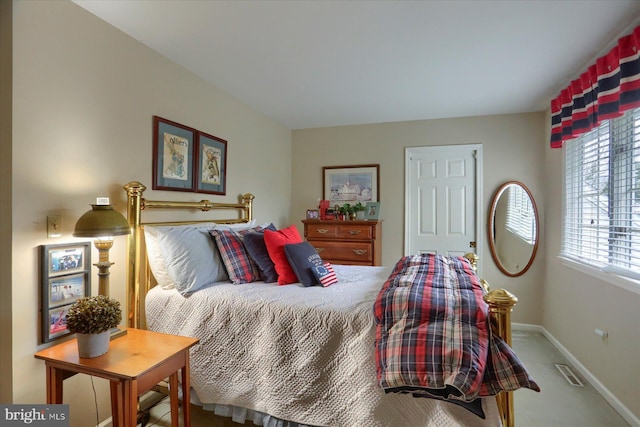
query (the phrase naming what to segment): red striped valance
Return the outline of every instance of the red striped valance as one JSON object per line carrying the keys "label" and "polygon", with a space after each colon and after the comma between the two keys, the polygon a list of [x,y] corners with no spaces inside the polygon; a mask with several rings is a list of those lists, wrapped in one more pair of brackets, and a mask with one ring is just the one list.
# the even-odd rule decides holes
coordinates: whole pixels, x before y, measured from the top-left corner
{"label": "red striped valance", "polygon": [[628,35],[619,39],[617,45],[605,55],[597,59],[595,64],[591,65],[579,78],[571,82],[569,86],[561,91],[560,95],[551,101],[551,148],[561,148],[565,141],[577,137],[597,127],[602,121],[614,118],[621,115],[624,111],[634,108],[640,107],[640,25]]}

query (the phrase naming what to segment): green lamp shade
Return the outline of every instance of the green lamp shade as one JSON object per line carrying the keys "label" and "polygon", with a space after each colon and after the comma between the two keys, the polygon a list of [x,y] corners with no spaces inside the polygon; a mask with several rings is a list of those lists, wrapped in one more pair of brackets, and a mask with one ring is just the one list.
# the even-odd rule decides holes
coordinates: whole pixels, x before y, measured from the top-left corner
{"label": "green lamp shade", "polygon": [[112,205],[91,205],[92,209],[81,216],[76,223],[73,235],[75,237],[88,237],[88,238],[126,235],[130,233],[130,227],[127,221],[122,214],[114,210]]}

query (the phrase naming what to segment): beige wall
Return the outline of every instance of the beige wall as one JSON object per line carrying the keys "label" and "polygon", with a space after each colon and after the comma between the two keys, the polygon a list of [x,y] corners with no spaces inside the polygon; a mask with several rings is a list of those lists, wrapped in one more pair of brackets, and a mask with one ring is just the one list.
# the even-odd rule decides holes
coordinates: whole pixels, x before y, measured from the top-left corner
{"label": "beige wall", "polygon": [[12,146],[11,142],[12,128],[12,17],[12,0],[0,0],[0,168],[2,175],[0,182],[0,296],[0,360],[0,403],[12,403],[12,362],[11,297],[12,293],[11,284],[11,195]]}
{"label": "beige wall", "polygon": [[[543,168],[532,166],[543,164],[544,146],[544,113],[495,116],[403,122],[315,129],[297,130],[293,132],[293,177],[291,218],[303,219],[307,209],[317,207],[317,202],[322,196],[322,166],[368,164],[380,164],[380,192],[382,225],[382,256],[384,265],[391,266],[403,255],[404,217],[404,147],[467,144],[482,144],[483,158],[483,186],[482,207],[486,219],[493,193],[505,181],[518,179],[529,187],[540,209],[544,209],[543,184]],[[505,276],[495,267],[488,249],[486,224],[479,224],[483,257],[481,273],[495,287],[504,287],[518,296],[521,300],[514,312],[514,321],[536,324],[542,324],[542,280],[544,268],[544,258],[537,258],[524,276],[513,278]],[[544,229],[544,216],[541,214],[541,228]],[[299,219],[296,224],[302,229]]]}
{"label": "beige wall", "polygon": [[[563,159],[562,150],[546,148],[545,153],[546,174],[545,192],[547,201],[544,214],[547,219],[547,226],[541,254],[546,260],[546,269],[544,277],[545,289],[543,303],[543,326],[573,355],[614,395],[634,414],[636,420],[640,419],[640,388],[637,383],[640,378],[640,292],[637,284],[629,284],[637,289],[633,292],[612,284],[613,277],[607,274],[593,275],[569,267],[558,258],[561,244]],[[606,341],[594,333],[596,328],[607,330],[610,336]]]}
{"label": "beige wall", "polygon": [[[139,43],[70,2],[64,1],[14,1],[13,42],[13,226],[12,264],[13,400],[17,403],[37,403],[45,401],[45,373],[43,363],[32,358],[39,347],[39,302],[38,245],[79,241],[71,236],[74,223],[99,195],[109,195],[119,211],[125,212],[126,197],[121,185],[131,180],[139,180],[151,189],[152,143],[152,115],[158,115],[228,140],[227,196],[148,191],[145,195],[152,199],[210,200],[237,202],[239,193],[255,193],[255,213],[258,221],[274,221],[279,227],[287,223],[291,193],[291,132]],[[72,425],[83,425],[96,418],[90,381],[85,375],[65,381],[65,402],[73,401],[71,408]],[[111,294],[124,303],[125,255],[126,239],[117,238],[110,255],[115,264],[111,270]],[[57,239],[46,239],[46,215],[62,214],[64,235]],[[98,381],[101,420],[108,417],[108,387]],[[94,267],[93,293],[97,292]]]}

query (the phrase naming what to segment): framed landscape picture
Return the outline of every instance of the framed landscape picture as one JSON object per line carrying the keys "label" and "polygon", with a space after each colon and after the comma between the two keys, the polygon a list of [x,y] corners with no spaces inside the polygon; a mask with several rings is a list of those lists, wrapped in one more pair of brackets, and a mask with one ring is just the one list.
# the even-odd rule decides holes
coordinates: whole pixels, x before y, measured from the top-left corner
{"label": "framed landscape picture", "polygon": [[372,164],[370,165],[336,166],[331,166],[323,167],[323,198],[329,201],[332,206],[336,204],[341,205],[345,203],[354,204],[358,202],[365,204],[368,202],[375,202],[379,201],[379,164]]}

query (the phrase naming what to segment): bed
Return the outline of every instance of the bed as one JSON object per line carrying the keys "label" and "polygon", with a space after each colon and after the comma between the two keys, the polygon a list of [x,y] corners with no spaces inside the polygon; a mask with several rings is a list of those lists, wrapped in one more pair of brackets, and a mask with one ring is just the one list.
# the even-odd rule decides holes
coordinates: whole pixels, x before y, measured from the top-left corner
{"label": "bed", "polygon": [[[420,397],[414,392],[385,392],[381,386],[377,362],[378,331],[373,308],[393,274],[390,267],[333,266],[338,283],[328,286],[277,285],[253,279],[239,285],[236,275],[229,274],[231,280],[200,284],[197,288],[157,285],[166,281],[152,256],[168,230],[188,230],[199,241],[214,241],[201,229],[237,230],[231,233],[267,228],[268,224],[256,225],[253,216],[253,195],[241,194],[239,203],[213,203],[207,200],[195,202],[146,200],[143,196],[145,186],[138,182],[130,182],[124,186],[128,198],[127,213],[132,232],[128,239],[127,304],[128,326],[168,333],[199,337],[200,343],[191,350],[191,383],[196,404],[242,423],[247,419],[258,425],[299,426],[450,426],[463,425],[486,426],[514,426],[512,391],[504,391],[493,397],[478,397],[473,408],[436,399]],[[510,313],[517,300],[505,290],[488,291],[488,285],[484,282],[483,300],[487,302],[492,333],[510,345]],[[225,212],[233,212],[230,218],[200,218],[196,221],[142,221],[142,212],[150,209]],[[206,252],[193,243],[177,251],[172,259],[180,259],[188,265],[196,255]],[[464,269],[475,266],[478,257],[469,253],[461,263]],[[523,371],[526,387],[536,390],[538,385]],[[168,267],[176,274],[187,274],[185,264]],[[202,282],[201,278],[191,275],[185,283]],[[166,233],[155,235],[160,230]]]}

